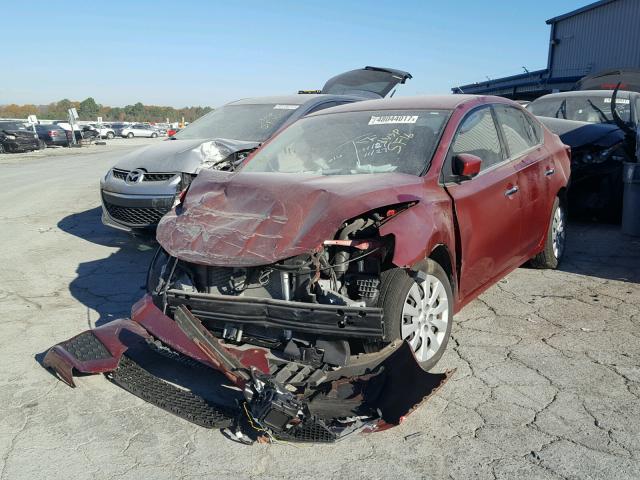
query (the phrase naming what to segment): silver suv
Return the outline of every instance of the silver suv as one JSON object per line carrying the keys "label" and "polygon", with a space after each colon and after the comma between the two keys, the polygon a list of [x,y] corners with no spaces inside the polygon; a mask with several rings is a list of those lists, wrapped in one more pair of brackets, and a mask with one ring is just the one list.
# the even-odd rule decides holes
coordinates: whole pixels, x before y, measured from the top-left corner
{"label": "silver suv", "polygon": [[295,95],[251,98],[232,102],[207,114],[163,142],[147,146],[126,155],[101,179],[101,194],[103,209],[103,224],[129,231],[155,228],[161,217],[171,209],[177,196],[186,188],[201,169],[234,170],[248,154],[279,130],[307,114],[337,105],[386,96],[395,86],[411,78],[409,73],[392,69],[373,67],[367,67],[338,75],[327,82],[322,91],[315,93],[300,93]]}

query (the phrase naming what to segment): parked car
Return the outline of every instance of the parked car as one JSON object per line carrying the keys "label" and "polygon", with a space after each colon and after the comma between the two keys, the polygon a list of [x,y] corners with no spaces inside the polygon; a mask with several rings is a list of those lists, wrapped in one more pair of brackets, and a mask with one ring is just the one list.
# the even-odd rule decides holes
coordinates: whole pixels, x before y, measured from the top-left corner
{"label": "parked car", "polygon": [[230,103],[207,114],[159,144],[147,146],[126,155],[108,172],[101,182],[101,194],[103,205],[103,221],[106,225],[130,231],[152,230],[164,214],[171,209],[176,197],[202,169],[232,169],[253,150],[278,130],[309,113],[341,104],[385,96],[397,85],[412,77],[409,73],[397,70],[366,67],[341,74],[329,80],[320,95],[306,95],[302,94],[245,99]]}
{"label": "parked car", "polygon": [[127,127],[127,125],[123,123],[112,123],[111,122],[110,127],[114,132],[115,136],[122,136],[122,130]]}
{"label": "parked car", "polygon": [[12,121],[0,121],[0,153],[11,152],[23,152],[41,149],[41,144],[37,134],[35,134],[31,128],[27,128],[23,123]]}
{"label": "parked car", "polygon": [[158,137],[158,132],[153,128],[151,126],[139,124],[136,124],[123,128],[120,133],[120,136],[128,138],[139,137],[145,137],[154,138]]}
{"label": "parked car", "polygon": [[[569,150],[559,139],[516,103],[502,98],[454,95],[364,101],[324,110],[298,120],[266,143],[235,172],[202,170],[176,207],[158,224],[157,239],[161,245],[148,274],[148,294],[132,308],[132,320],[114,321],[51,348],[43,362],[71,385],[73,371],[85,373],[109,372],[111,380],[150,402],[195,422],[218,427],[233,424],[245,436],[328,443],[363,427],[373,431],[399,423],[446,379],[446,374],[427,373],[438,363],[449,341],[454,313],[521,264],[531,260],[536,267],[556,268],[564,253],[565,193],[570,172]],[[222,372],[236,389],[223,398],[176,388],[191,375],[213,382],[209,368],[198,369],[199,362]],[[141,363],[145,353],[183,366],[182,375],[171,375],[169,384]],[[95,343],[106,345],[109,351],[92,348],[89,358],[82,353]]]}
{"label": "parked car", "polygon": [[621,216],[623,191],[622,172],[623,163],[638,160],[637,145],[638,126],[640,122],[640,93],[624,91],[618,91],[614,99],[612,90],[592,90],[559,93],[543,96],[528,105],[527,109],[535,115],[566,143],[572,147],[572,180],[569,194],[570,210],[578,215],[609,221],[619,221]]}
{"label": "parked car", "polygon": [[39,124],[35,126],[39,138],[48,146],[59,146],[68,147],[71,142],[71,132],[66,130],[59,125],[47,124]]}
{"label": "parked car", "polygon": [[106,124],[101,124],[103,125],[98,125],[94,126],[94,127],[98,133],[100,138],[105,139],[111,139],[115,138],[116,134],[114,129],[110,126]]}

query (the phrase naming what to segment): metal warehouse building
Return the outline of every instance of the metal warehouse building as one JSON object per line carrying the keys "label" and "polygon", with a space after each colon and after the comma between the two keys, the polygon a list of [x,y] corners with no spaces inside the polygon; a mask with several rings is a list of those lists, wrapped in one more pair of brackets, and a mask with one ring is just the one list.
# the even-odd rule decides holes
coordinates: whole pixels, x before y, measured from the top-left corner
{"label": "metal warehouse building", "polygon": [[608,69],[629,68],[640,68],[640,0],[601,0],[576,10],[546,21],[551,27],[547,69],[451,88],[454,93],[487,94],[499,95],[514,99],[534,99],[541,95],[554,92],[570,90],[583,76]]}

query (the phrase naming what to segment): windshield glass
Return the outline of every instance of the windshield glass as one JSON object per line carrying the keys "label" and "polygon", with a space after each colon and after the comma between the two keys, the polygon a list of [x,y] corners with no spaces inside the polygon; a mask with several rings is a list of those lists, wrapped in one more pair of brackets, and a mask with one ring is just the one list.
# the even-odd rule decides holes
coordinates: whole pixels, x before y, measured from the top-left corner
{"label": "windshield glass", "polygon": [[27,129],[23,124],[16,122],[0,122],[0,128],[7,130],[27,130]]}
{"label": "windshield glass", "polygon": [[176,139],[220,138],[261,142],[270,137],[300,105],[285,104],[251,104],[249,105],[227,105],[205,115],[174,135]]}
{"label": "windshield glass", "polygon": [[[579,97],[564,97],[542,98],[534,101],[526,107],[534,115],[595,123],[615,123],[612,117],[611,102],[611,97],[581,96]],[[624,98],[616,98],[616,109],[620,116],[625,122],[629,122],[631,118],[630,101]]]}
{"label": "windshield glass", "polygon": [[326,175],[347,175],[352,174],[398,172],[419,175],[426,170],[449,112],[439,110],[392,111],[385,110],[328,114],[305,118],[293,124],[255,155],[242,170],[252,172],[307,173]]}

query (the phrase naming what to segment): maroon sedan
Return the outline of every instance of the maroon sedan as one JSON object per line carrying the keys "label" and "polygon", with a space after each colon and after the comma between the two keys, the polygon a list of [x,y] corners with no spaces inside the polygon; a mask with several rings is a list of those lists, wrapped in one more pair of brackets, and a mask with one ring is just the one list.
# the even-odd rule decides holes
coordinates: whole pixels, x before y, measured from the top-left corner
{"label": "maroon sedan", "polygon": [[[200,424],[207,423],[192,412],[185,414],[187,399],[168,401],[167,389],[176,387],[150,374],[135,357],[141,342],[224,373],[227,379],[243,392],[233,408],[197,395],[223,422],[233,418],[237,429],[260,436],[328,442],[359,428],[378,429],[398,423],[448,376],[428,373],[443,355],[450,335],[454,313],[511,271],[528,261],[537,267],[555,268],[563,255],[565,235],[565,194],[570,171],[569,149],[518,104],[501,98],[458,95],[367,101],[331,108],[297,121],[264,145],[236,172],[203,171],[181,198],[181,203],[160,222],[157,237],[161,247],[148,273],[148,295],[134,307],[131,320],[122,320],[85,333],[51,349],[44,362],[72,385],[72,367],[81,372],[109,372],[114,381],[140,396]],[[99,352],[87,358],[85,343]],[[163,390],[163,402],[153,400]]]}

